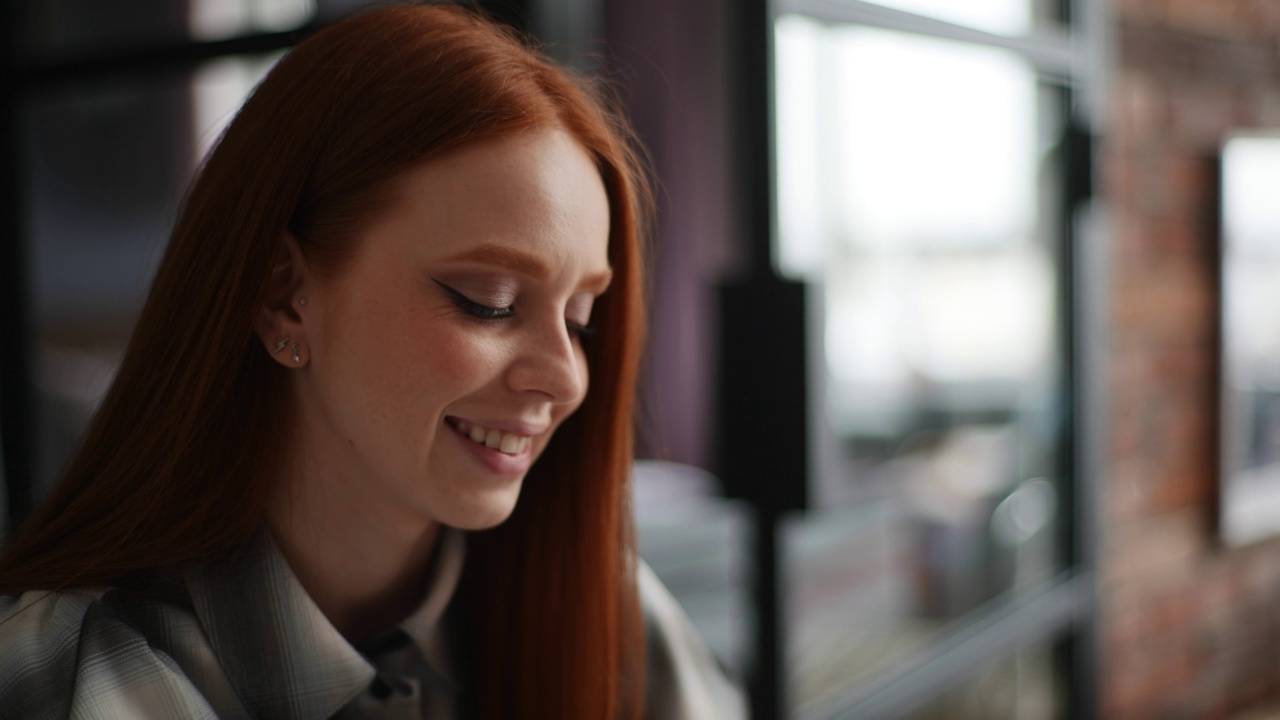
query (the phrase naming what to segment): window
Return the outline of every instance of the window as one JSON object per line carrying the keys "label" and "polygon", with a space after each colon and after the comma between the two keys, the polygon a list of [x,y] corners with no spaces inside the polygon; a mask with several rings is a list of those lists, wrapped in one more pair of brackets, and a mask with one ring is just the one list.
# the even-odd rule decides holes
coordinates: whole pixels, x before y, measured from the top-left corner
{"label": "window", "polygon": [[[754,557],[759,576],[776,571],[780,608],[777,628],[758,618],[757,637],[781,636],[754,649],[756,706],[762,713],[802,717],[934,717],[955,698],[969,697],[973,717],[1091,717],[1093,558],[1089,543],[1091,459],[1099,444],[1089,429],[1096,383],[1081,335],[1099,311],[1080,286],[1090,280],[1080,269],[1095,254],[1088,227],[1093,82],[1085,56],[1096,35],[1086,23],[1092,4],[993,0],[963,4],[922,0],[781,0],[751,5],[769,23],[755,39],[747,20],[741,47],[766,46],[765,78],[747,76],[742,83],[766,83],[771,92],[739,109],[765,116],[752,137],[772,148],[747,173],[771,189],[768,254],[774,276],[803,284],[808,317],[788,319],[808,326],[807,484],[799,502],[777,505],[766,493],[737,492],[755,505],[762,534],[776,521],[777,557]],[[755,331],[754,347],[769,346],[777,336],[776,322]],[[980,699],[968,688],[999,686],[1002,696]],[[721,353],[746,355],[746,347],[733,345]],[[763,276],[758,258],[751,278]]]}

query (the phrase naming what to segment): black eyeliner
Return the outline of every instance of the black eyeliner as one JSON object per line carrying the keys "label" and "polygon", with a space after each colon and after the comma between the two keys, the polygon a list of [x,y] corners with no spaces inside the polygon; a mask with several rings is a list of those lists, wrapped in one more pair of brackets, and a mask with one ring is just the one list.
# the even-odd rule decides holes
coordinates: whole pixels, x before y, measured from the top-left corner
{"label": "black eyeliner", "polygon": [[508,318],[515,315],[514,309],[510,306],[502,307],[495,307],[476,302],[458,290],[432,277],[434,282],[448,294],[456,306],[464,312],[477,319],[484,320],[499,320]]}
{"label": "black eyeliner", "polygon": [[580,337],[585,338],[589,338],[595,335],[597,331],[597,327],[590,325],[586,325],[569,322],[566,324],[569,329]]}

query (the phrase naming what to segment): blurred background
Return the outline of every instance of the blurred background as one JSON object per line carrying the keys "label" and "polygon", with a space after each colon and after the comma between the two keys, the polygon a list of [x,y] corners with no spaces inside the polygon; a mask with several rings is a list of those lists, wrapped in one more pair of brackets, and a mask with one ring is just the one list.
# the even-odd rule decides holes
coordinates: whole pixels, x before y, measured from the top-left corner
{"label": "blurred background", "polygon": [[[556,57],[615,83],[651,156],[661,188],[636,506],[641,550],[727,667],[750,687],[755,718],[1280,718],[1280,472],[1280,110],[1280,2],[1258,0],[493,0],[476,4],[536,38]],[[340,0],[12,0],[0,8],[0,83],[0,385],[5,533],[15,526],[53,482],[112,377],[191,174],[247,93],[291,44],[363,3]]]}

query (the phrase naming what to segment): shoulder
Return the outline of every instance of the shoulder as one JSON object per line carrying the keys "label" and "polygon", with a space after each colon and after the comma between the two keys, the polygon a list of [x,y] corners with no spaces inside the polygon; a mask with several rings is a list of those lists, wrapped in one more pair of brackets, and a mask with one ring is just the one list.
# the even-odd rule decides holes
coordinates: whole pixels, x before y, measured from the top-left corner
{"label": "shoulder", "polygon": [[647,688],[646,717],[679,720],[685,718],[711,718],[728,720],[746,717],[745,701],[740,690],[726,676],[720,664],[705,644],[680,606],[660,580],[645,563],[639,562],[637,579],[646,627],[647,643],[646,682]]}
{"label": "shoulder", "polygon": [[62,592],[32,591],[20,595],[0,597],[0,709],[0,718],[19,717],[43,718],[66,717],[69,713],[70,690],[74,687],[81,629],[88,610],[101,598],[102,592]]}
{"label": "shoulder", "polygon": [[117,599],[119,594],[104,590],[79,590],[66,592],[32,591],[16,596],[0,596],[0,720],[80,717],[93,718],[124,717],[215,717],[172,658],[159,650],[129,616],[135,610]]}

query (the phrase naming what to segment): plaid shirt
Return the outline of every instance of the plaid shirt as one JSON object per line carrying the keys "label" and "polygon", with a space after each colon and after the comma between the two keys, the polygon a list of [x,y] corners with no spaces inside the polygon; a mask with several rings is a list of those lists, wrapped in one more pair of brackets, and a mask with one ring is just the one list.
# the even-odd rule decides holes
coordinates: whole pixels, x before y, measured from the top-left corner
{"label": "plaid shirt", "polygon": [[[459,687],[454,680],[440,621],[456,587],[466,550],[463,533],[445,532],[431,588],[421,606],[399,626],[353,646],[331,625],[302,587],[268,533],[262,532],[253,549],[235,566],[199,568],[185,574],[185,597],[171,603],[118,590],[35,592],[0,598],[0,720],[86,718],[316,720],[326,718],[455,718]],[[648,568],[642,565],[639,579],[649,631],[648,718],[743,718],[743,699],[729,684],[677,605]]]}

